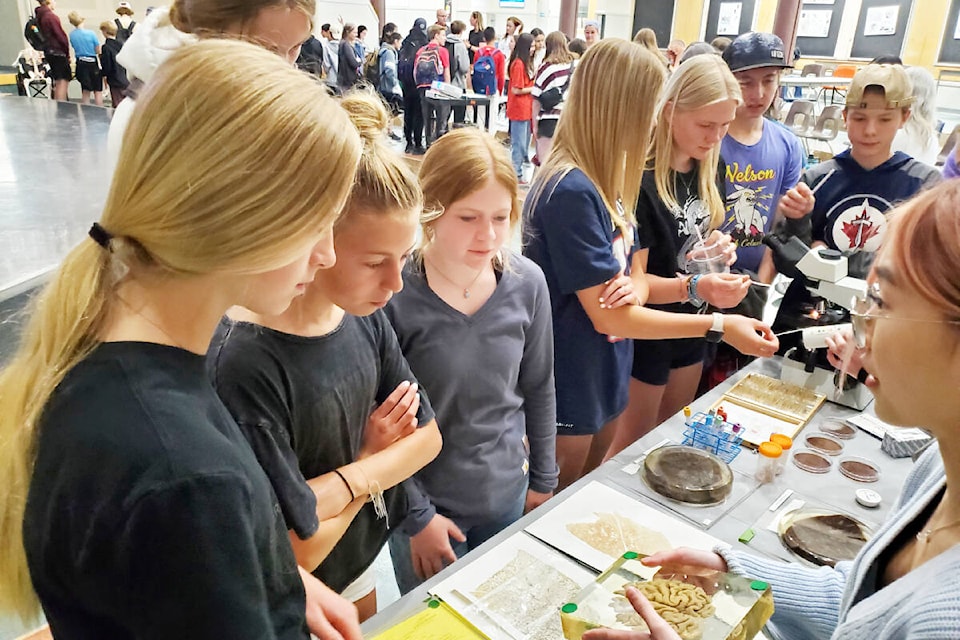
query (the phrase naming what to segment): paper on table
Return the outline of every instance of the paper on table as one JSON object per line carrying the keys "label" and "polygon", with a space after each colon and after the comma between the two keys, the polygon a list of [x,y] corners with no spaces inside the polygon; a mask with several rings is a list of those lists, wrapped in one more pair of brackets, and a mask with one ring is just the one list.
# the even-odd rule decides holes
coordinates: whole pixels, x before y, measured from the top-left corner
{"label": "paper on table", "polygon": [[429,606],[424,610],[403,621],[373,638],[373,640],[422,640],[427,637],[433,640],[486,640],[485,636],[464,620],[445,603],[437,601],[437,606]]}

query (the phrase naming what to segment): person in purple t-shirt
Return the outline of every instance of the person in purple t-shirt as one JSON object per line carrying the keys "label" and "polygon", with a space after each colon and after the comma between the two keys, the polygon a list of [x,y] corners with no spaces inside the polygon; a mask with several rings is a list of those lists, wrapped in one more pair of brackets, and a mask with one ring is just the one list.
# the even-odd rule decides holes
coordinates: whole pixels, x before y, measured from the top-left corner
{"label": "person in purple t-shirt", "polygon": [[776,97],[781,70],[792,66],[785,55],[782,39],[772,34],[751,32],[740,36],[724,51],[723,57],[739,82],[743,98],[734,120],[721,144],[721,154],[725,162],[726,216],[721,230],[730,234],[738,244],[738,268],[758,275],[760,280],[770,282],[774,275],[773,263],[761,241],[771,230],[780,196],[799,181],[804,155],[799,141],[793,133],[778,123],[765,119],[763,115]]}
{"label": "person in purple t-shirt", "polygon": [[960,156],[960,143],[957,143],[947,156],[942,172],[943,177],[947,179],[960,177],[960,168],[958,168],[958,156]]}

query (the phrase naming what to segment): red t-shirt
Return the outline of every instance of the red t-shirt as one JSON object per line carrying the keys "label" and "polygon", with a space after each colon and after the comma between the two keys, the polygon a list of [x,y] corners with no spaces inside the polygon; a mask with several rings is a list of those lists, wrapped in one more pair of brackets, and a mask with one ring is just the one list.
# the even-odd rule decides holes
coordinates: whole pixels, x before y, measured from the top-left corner
{"label": "red t-shirt", "polygon": [[509,71],[510,82],[507,101],[506,113],[508,120],[525,121],[532,121],[532,107],[533,97],[531,93],[517,95],[513,93],[514,88],[522,89],[531,87],[534,83],[533,79],[528,74],[526,67],[521,59],[517,58],[511,63]]}
{"label": "red t-shirt", "polygon": [[[438,79],[442,82],[444,79],[443,73],[450,70],[450,66],[449,53],[445,47],[440,46],[435,42],[431,42],[418,50],[416,57],[419,57],[420,53],[426,49],[439,49],[438,53],[441,62],[442,68]],[[418,85],[418,87],[423,86],[427,86],[425,85]],[[416,61],[413,65],[416,66]]]}

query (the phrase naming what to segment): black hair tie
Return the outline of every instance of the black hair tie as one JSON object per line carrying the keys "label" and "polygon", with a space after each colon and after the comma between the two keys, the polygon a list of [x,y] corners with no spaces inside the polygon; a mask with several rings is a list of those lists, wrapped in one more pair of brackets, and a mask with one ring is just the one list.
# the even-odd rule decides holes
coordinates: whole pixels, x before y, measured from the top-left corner
{"label": "black hair tie", "polygon": [[110,241],[114,236],[104,229],[99,223],[94,222],[88,232],[88,235],[100,246],[105,249],[110,250]]}

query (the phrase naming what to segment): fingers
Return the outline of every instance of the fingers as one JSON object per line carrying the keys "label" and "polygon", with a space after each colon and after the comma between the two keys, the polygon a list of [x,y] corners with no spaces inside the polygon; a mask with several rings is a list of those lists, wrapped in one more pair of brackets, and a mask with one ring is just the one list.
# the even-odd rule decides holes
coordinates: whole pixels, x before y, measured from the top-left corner
{"label": "fingers", "polygon": [[335,640],[341,638],[344,640],[362,640],[362,635],[360,631],[358,612],[356,606],[349,602],[344,600],[344,602],[335,607],[328,609],[326,613],[330,623],[335,629],[336,635],[330,637]]}
{"label": "fingers", "polygon": [[[451,521],[448,521],[448,535],[458,542],[466,542],[466,537],[463,533],[458,526]],[[452,548],[451,551],[452,554]]]}
{"label": "fingers", "polygon": [[410,381],[403,380],[371,414],[371,418],[376,419],[384,419],[396,406],[408,391],[411,386]]}
{"label": "fingers", "polygon": [[409,385],[401,397],[385,417],[386,420],[393,424],[400,423],[405,413],[406,415],[415,401],[419,407],[418,385],[414,383]]}
{"label": "fingers", "polygon": [[334,627],[321,613],[311,617],[309,626],[312,634],[321,640],[345,640],[343,636]]}
{"label": "fingers", "polygon": [[600,629],[595,629],[587,632],[582,636],[582,640],[649,640],[653,637],[646,632],[622,630]]}
{"label": "fingers", "polygon": [[666,640],[679,637],[673,629],[655,610],[652,604],[636,589],[629,586],[626,590],[626,596],[633,606],[635,610],[643,619],[650,630],[650,636],[659,640]]}

